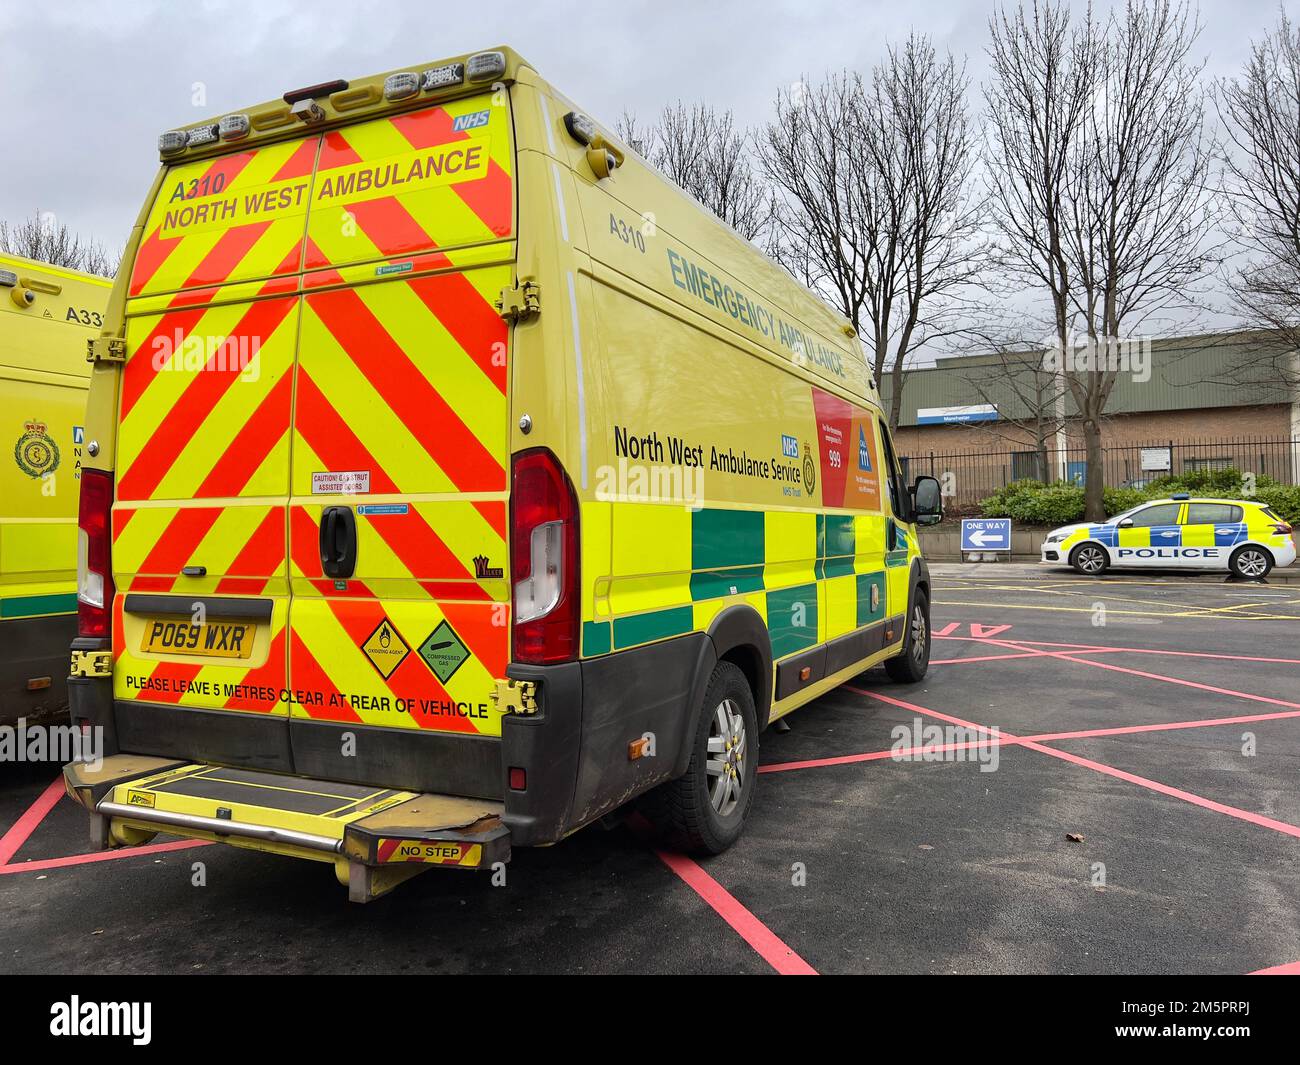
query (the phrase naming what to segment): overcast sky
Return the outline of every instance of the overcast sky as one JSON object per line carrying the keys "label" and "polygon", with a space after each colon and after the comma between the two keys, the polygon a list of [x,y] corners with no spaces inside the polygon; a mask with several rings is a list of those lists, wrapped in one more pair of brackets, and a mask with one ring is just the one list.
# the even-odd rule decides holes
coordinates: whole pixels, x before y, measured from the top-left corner
{"label": "overcast sky", "polygon": [[[0,112],[0,218],[16,220],[39,210],[52,212],[77,231],[120,247],[157,168],[156,139],[160,131],[277,97],[288,89],[338,77],[360,76],[504,43],[513,46],[558,87],[610,126],[626,108],[649,120],[665,102],[699,99],[733,110],[745,124],[764,120],[777,88],[833,68],[868,69],[913,28],[932,35],[939,47],[967,57],[975,85],[985,76],[987,28],[993,0],[921,0],[856,3],[809,0],[664,0],[610,4],[448,2],[444,0],[260,0],[248,3],[213,0],[0,0],[0,81],[6,106]],[[1203,0],[1201,45],[1211,77],[1238,71],[1251,41],[1277,20],[1277,0]],[[196,81],[207,90],[203,106],[191,103]]]}

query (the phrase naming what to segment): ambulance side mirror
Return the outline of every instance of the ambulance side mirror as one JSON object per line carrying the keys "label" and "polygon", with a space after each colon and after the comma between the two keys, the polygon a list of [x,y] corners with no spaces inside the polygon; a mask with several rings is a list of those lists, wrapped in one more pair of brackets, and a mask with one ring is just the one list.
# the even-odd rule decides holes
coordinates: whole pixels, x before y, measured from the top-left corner
{"label": "ambulance side mirror", "polygon": [[909,493],[912,498],[913,519],[916,524],[924,526],[939,523],[943,518],[942,496],[940,484],[936,478],[929,476],[918,476]]}

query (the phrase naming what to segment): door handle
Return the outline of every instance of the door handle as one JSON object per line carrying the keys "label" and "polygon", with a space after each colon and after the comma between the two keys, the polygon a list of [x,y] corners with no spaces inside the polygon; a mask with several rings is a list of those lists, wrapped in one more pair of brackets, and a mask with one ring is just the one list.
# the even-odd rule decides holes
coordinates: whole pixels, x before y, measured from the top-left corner
{"label": "door handle", "polygon": [[323,509],[320,530],[319,551],[324,574],[335,579],[346,579],[351,577],[355,569],[357,548],[355,513],[348,506],[330,506]]}

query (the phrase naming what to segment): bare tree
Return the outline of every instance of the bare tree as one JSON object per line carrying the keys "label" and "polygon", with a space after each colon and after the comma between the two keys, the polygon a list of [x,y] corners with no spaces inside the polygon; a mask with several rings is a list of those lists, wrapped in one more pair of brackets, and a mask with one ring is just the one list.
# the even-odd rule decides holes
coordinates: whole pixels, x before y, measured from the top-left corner
{"label": "bare tree", "polygon": [[1036,480],[1051,480],[1050,441],[1065,425],[1064,408],[1067,388],[1060,375],[1044,365],[1043,351],[1031,343],[1006,342],[998,345],[992,354],[960,368],[963,383],[987,404],[993,405],[998,410],[998,421],[988,423],[972,423],[971,428],[988,430],[1007,441],[1008,430],[1013,431],[1015,441],[1027,439],[1032,442]]}
{"label": "bare tree", "polygon": [[101,242],[80,237],[71,231],[67,225],[59,222],[51,214],[38,212],[14,225],[0,219],[0,249],[10,254],[54,265],[111,278],[116,274],[122,256],[109,252]]}
{"label": "bare tree", "polygon": [[1194,14],[1183,2],[1131,0],[1101,25],[1088,13],[1074,21],[1063,0],[1035,0],[1012,13],[1002,10],[990,21],[992,78],[985,90],[989,119],[988,174],[1004,265],[1039,286],[1053,308],[1055,360],[1079,415],[1086,454],[1085,501],[1088,520],[1104,518],[1101,438],[1104,412],[1118,374],[1128,369],[1125,343],[1130,334],[1172,307],[1193,307],[1197,283],[1214,267],[1218,250],[1207,237],[1214,224],[1210,186],[1212,147],[1205,138],[1205,93],[1192,52],[1199,30]]}
{"label": "bare tree", "polygon": [[1240,77],[1223,82],[1219,92],[1219,113],[1234,149],[1225,153],[1225,175],[1233,234],[1248,260],[1232,276],[1230,284],[1234,305],[1248,327],[1266,331],[1265,342],[1255,345],[1235,367],[1245,377],[1269,376],[1300,387],[1300,366],[1295,353],[1300,350],[1300,30],[1282,10],[1275,28],[1254,45]]}
{"label": "bare tree", "polygon": [[849,72],[830,75],[818,86],[800,85],[776,98],[776,117],[761,134],[759,149],[764,168],[781,197],[774,251],[795,274],[834,301],[866,343],[876,385],[889,378],[890,426],[896,427],[902,411],[903,369],[915,349],[956,332],[964,296],[976,280],[979,267],[979,206],[967,196],[975,149],[965,102],[967,80],[963,69],[950,55],[941,59],[928,38],[914,34],[872,71],[869,82]]}
{"label": "bare tree", "polygon": [[656,124],[640,127],[634,115],[625,112],[617,126],[619,135],[661,172],[747,240],[758,241],[767,229],[770,216],[770,196],[754,164],[748,132],[736,127],[733,111],[719,111],[703,103],[688,106],[681,102],[663,109]]}

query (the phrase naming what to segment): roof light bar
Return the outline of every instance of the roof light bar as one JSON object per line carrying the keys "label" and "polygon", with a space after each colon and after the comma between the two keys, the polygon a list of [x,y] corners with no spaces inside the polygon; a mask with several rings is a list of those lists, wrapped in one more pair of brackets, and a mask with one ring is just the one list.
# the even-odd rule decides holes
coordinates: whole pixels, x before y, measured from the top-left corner
{"label": "roof light bar", "polygon": [[400,72],[388,76],[384,81],[383,90],[384,98],[389,101],[397,101],[414,97],[421,89],[421,76],[413,72]]}
{"label": "roof light bar", "polygon": [[240,113],[223,116],[218,123],[218,130],[221,141],[232,141],[242,139],[250,133],[250,121],[248,115]]}
{"label": "roof light bar", "polygon": [[158,139],[158,148],[161,155],[173,154],[183,150],[186,146],[187,140],[186,132],[182,130],[170,130],[161,134]]}
{"label": "roof light bar", "polygon": [[463,63],[452,63],[439,67],[425,70],[422,75],[422,87],[425,92],[449,86],[461,84],[464,80],[466,70]]}
{"label": "roof light bar", "polygon": [[504,75],[506,68],[504,53],[497,51],[489,52],[479,53],[469,58],[466,64],[466,74],[469,81],[474,82],[486,81]]}
{"label": "roof light bar", "polygon": [[212,124],[197,127],[188,131],[186,141],[187,147],[197,147],[216,142],[219,135],[219,128],[217,124]]}

